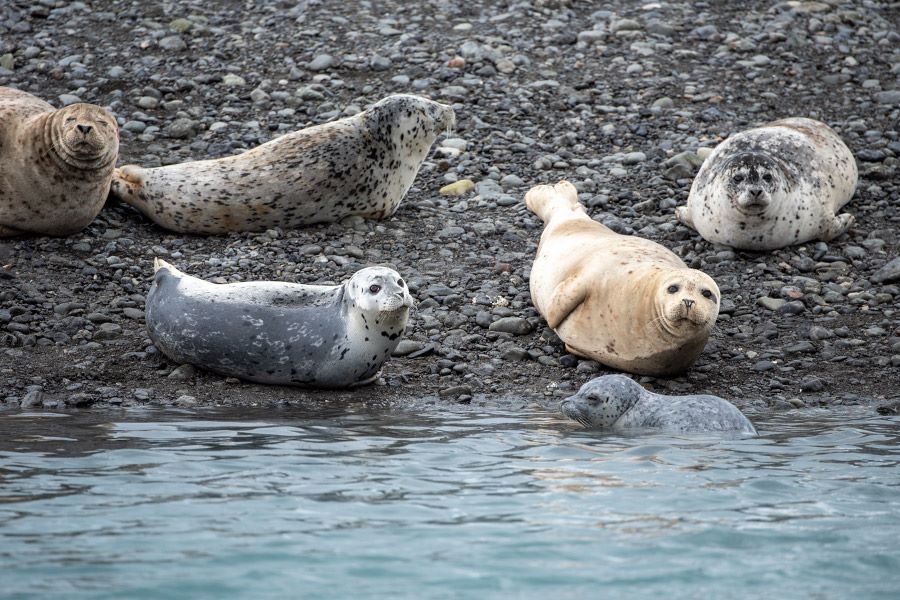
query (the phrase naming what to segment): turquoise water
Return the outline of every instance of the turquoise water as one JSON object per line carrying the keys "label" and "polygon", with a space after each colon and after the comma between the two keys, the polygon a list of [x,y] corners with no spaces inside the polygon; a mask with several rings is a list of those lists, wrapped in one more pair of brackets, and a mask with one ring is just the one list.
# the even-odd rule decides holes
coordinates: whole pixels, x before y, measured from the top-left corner
{"label": "turquoise water", "polygon": [[129,412],[49,414],[0,413],[0,596],[11,598],[515,598],[900,598],[900,419],[880,417],[865,409],[842,413],[805,411],[755,421],[763,436],[751,439],[652,435],[626,436],[587,432],[549,412],[430,407],[376,411],[350,407],[323,413],[296,411]]}

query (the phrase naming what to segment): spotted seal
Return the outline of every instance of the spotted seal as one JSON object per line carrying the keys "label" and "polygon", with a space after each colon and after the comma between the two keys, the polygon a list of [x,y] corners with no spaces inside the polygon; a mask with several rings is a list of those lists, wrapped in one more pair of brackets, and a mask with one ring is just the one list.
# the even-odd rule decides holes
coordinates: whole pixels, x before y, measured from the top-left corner
{"label": "spotted seal", "polygon": [[682,433],[697,432],[737,432],[756,435],[755,427],[734,405],[722,398],[711,395],[695,395],[671,396],[650,392],[631,379],[621,374],[614,374],[599,377],[585,383],[576,394],[565,399],[559,405],[561,413],[587,427],[606,428],[619,430],[632,429],[657,429],[668,432]]}
{"label": "spotted seal", "polygon": [[570,183],[563,181],[555,185],[543,185],[532,188],[526,195],[526,205],[546,223],[529,277],[532,303],[573,354],[594,359],[614,368],[635,373],[662,376],[675,374],[688,368],[701,353],[718,316],[719,290],[715,282],[703,272],[688,268],[673,252],[650,240],[617,234],[588,216],[577,198],[577,191]]}
{"label": "spotted seal", "polygon": [[156,259],[154,281],[146,301],[146,324],[151,339],[161,352],[177,363],[191,363],[225,375],[263,383],[329,388],[351,387],[371,382],[399,342],[413,302],[406,285],[397,272],[387,267],[370,267],[362,269],[341,285],[327,286],[261,281],[226,284],[214,284],[182,273],[164,261]]}
{"label": "spotted seal", "polygon": [[182,233],[218,234],[233,231],[261,231],[275,227],[290,228],[322,222],[333,222],[351,214],[380,220],[394,214],[438,135],[456,124],[453,108],[417,96],[400,94],[387,97],[355,116],[290,133],[240,154],[214,160],[203,160],[147,169],[136,166],[126,166],[116,170],[111,194],[133,206],[162,227]]}
{"label": "spotted seal", "polygon": [[107,198],[113,171],[118,155],[118,128],[115,119],[102,107],[78,102],[59,110],[27,92],[0,86],[0,238],[30,233],[44,235],[63,236],[78,232],[89,224],[101,210]]}
{"label": "spotted seal", "polygon": [[858,179],[857,165],[849,149],[834,131],[824,123],[804,118],[788,118],[733,135],[717,146],[703,164],[693,182],[686,206],[675,209],[677,219],[697,231],[708,241],[746,250],[771,250],[816,239],[827,241],[842,235],[854,222],[853,215],[836,213],[852,198]]}

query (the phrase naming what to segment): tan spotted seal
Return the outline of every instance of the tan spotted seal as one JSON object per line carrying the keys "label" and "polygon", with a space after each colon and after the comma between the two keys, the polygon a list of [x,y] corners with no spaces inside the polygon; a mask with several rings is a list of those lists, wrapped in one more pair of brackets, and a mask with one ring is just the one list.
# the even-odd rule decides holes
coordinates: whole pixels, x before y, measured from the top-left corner
{"label": "tan spotted seal", "polygon": [[387,267],[368,267],[360,270],[341,285],[329,286],[267,281],[215,284],[185,274],[158,258],[155,262],[155,277],[146,301],[146,325],[151,339],[161,352],[178,363],[190,363],[226,375],[264,383],[330,388],[348,387],[370,383],[399,342],[413,302],[406,285],[397,272]]}
{"label": "tan spotted seal", "polygon": [[593,359],[614,368],[634,373],[658,376],[673,375],[687,369],[701,353],[718,315],[720,293],[715,282],[703,272],[688,268],[673,252],[650,240],[617,234],[588,216],[578,201],[576,189],[567,181],[553,185],[542,185],[532,188],[524,197],[528,208],[543,220],[545,225],[530,276],[530,288],[533,304],[573,354]]}
{"label": "tan spotted seal", "polygon": [[27,92],[0,86],[0,237],[30,233],[34,234],[62,236],[80,231],[94,219],[105,203],[118,153],[118,129],[115,119],[102,107],[80,103],[57,109]]}
{"label": "tan spotted seal", "polygon": [[752,435],[757,435],[755,427],[734,405],[721,397],[705,394],[673,396],[650,392],[625,375],[615,374],[598,377],[587,382],[575,394],[563,400],[559,406],[561,413],[589,428],[604,428],[617,430],[648,429],[674,433],[697,433],[730,432]]}
{"label": "tan spotted seal", "polygon": [[355,116],[287,134],[240,154],[215,160],[206,160],[145,169],[133,165],[117,169],[111,194],[136,208],[162,227],[184,233],[218,234],[233,231],[260,231],[275,227],[290,228],[322,222],[333,222],[351,214],[378,219],[391,216],[408,190],[437,136],[455,124],[453,108],[416,96],[400,94],[387,97]]}
{"label": "tan spotted seal", "polygon": [[772,250],[817,239],[827,241],[842,235],[854,222],[853,215],[836,213],[851,199],[857,184],[858,174],[856,162],[849,149],[835,132],[824,123],[805,118],[788,118],[735,134],[717,146],[703,164],[693,182],[686,206],[675,209],[677,219],[697,231],[708,241],[746,250]]}

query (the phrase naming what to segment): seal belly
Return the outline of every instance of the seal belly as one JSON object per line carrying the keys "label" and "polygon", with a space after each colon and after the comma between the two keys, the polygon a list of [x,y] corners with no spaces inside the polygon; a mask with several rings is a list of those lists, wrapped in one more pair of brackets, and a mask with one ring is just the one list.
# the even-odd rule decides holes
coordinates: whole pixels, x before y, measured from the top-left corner
{"label": "seal belly", "polygon": [[222,374],[264,383],[288,383],[298,385],[320,384],[322,376],[334,359],[333,350],[346,340],[345,326],[337,311],[328,311],[318,307],[280,308],[231,301],[226,297],[215,298],[194,296],[183,293],[166,281],[148,297],[146,317],[148,331],[152,340],[162,352],[177,362],[188,362]]}

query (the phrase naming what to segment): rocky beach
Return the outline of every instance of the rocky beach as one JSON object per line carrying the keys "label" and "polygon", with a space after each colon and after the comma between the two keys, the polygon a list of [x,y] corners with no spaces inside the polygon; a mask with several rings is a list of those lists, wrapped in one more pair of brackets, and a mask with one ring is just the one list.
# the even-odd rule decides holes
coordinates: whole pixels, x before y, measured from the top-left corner
{"label": "rocky beach", "polygon": [[[715,279],[722,292],[721,316],[695,368],[675,379],[637,378],[650,389],[665,393],[714,393],[745,409],[766,411],[863,404],[894,412],[900,401],[900,2],[479,2],[188,1],[180,2],[13,0],[0,6],[0,84],[25,90],[59,106],[82,101],[108,107],[121,129],[120,164],[151,166],[232,155],[290,131],[349,116],[392,93],[417,93],[455,107],[456,129],[439,138],[395,216],[381,222],[352,217],[331,225],[221,236],[179,235],[157,227],[130,207],[111,200],[88,229],[67,238],[28,237],[0,239],[0,404],[25,408],[156,405],[180,406],[435,402],[510,405],[555,402],[607,368],[569,354],[532,306],[527,279],[543,224],[523,206],[523,195],[534,184],[569,179],[594,218],[616,231],[654,239]],[[367,265],[388,265],[403,274],[417,303],[405,336],[375,385],[347,391],[322,391],[251,384],[170,362],[151,345],[142,320],[155,256],[212,282],[267,280],[334,284]],[[855,154],[861,175],[855,196],[844,209],[857,219],[849,233],[831,242],[814,242],[766,253],[741,252],[708,243],[674,219],[674,209],[686,201],[692,178],[710,149],[732,133],[789,115],[815,118],[832,126]]]}

